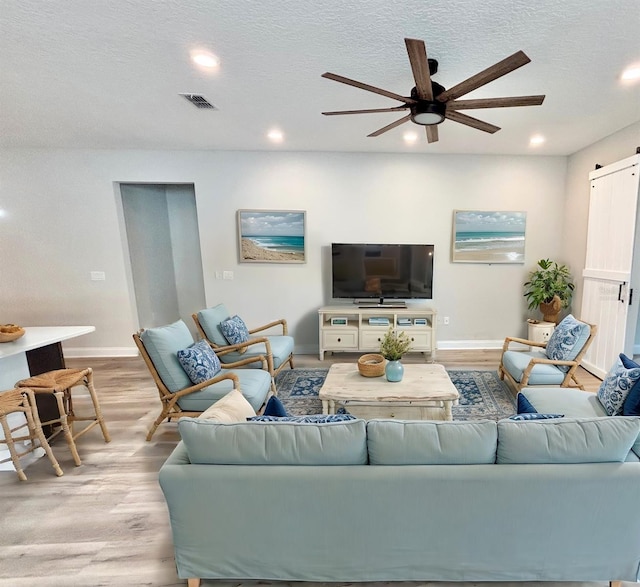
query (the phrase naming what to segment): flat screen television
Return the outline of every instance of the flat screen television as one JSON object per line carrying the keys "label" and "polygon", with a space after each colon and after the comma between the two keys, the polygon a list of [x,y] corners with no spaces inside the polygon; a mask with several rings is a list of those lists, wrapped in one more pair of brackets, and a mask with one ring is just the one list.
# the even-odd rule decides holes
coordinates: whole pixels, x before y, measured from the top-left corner
{"label": "flat screen television", "polygon": [[374,244],[332,243],[332,298],[345,298],[362,299],[377,298],[382,305],[385,299],[432,299],[434,245],[422,244]]}

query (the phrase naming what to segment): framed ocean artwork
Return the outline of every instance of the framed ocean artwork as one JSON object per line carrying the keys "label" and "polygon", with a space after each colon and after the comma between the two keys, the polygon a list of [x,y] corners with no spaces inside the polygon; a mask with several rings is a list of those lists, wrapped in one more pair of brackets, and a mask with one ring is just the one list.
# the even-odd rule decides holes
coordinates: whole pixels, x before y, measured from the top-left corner
{"label": "framed ocean artwork", "polygon": [[298,210],[246,210],[237,210],[238,240],[240,262],[253,263],[306,263],[306,258],[306,212]]}
{"label": "framed ocean artwork", "polygon": [[452,262],[480,263],[524,263],[526,218],[526,212],[495,211],[454,210],[453,226]]}

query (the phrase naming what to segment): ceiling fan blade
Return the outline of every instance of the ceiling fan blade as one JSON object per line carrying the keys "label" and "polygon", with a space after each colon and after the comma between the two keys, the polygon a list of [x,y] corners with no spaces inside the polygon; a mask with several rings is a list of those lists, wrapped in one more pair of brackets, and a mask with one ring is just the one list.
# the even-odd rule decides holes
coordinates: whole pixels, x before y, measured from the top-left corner
{"label": "ceiling fan blade", "polygon": [[410,97],[405,97],[385,90],[335,74],[326,71],[321,77],[333,80],[348,85],[397,100],[405,103],[406,104],[414,104],[418,102]]}
{"label": "ceiling fan blade", "polygon": [[416,89],[418,97],[423,100],[433,101],[433,92],[431,83],[430,72],[425,45],[422,40],[405,38],[405,42],[414,78],[416,85]]}
{"label": "ceiling fan blade", "polygon": [[523,51],[518,51],[512,55],[445,91],[438,95],[436,99],[443,102],[453,100],[474,90],[530,62],[529,58]]}
{"label": "ceiling fan blade", "polygon": [[407,115],[396,121],[389,124],[366,136],[371,137],[376,137],[410,120],[410,115]]}
{"label": "ceiling fan blade", "polygon": [[438,127],[435,125],[431,125],[425,127],[428,143],[433,143],[438,141],[439,139],[438,131]]}
{"label": "ceiling fan blade", "polygon": [[352,114],[367,113],[390,112],[401,111],[409,109],[408,104],[403,106],[393,107],[388,108],[366,109],[354,110],[336,111],[322,112],[323,115],[341,115]]}
{"label": "ceiling fan blade", "polygon": [[447,110],[445,117],[450,120],[493,134],[501,128],[491,124],[466,115],[456,111],[451,111]]}
{"label": "ceiling fan blade", "polygon": [[541,105],[545,99],[545,95],[534,95],[530,96],[509,97],[461,100],[449,101],[447,104],[447,110],[459,110],[504,107],[530,106]]}

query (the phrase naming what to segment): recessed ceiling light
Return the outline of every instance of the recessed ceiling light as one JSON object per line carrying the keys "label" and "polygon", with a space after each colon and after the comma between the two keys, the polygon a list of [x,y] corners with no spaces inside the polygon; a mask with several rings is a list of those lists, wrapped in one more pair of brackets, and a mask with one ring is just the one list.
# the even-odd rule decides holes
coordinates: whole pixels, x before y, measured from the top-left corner
{"label": "recessed ceiling light", "polygon": [[626,81],[634,81],[640,79],[640,66],[636,65],[631,66],[624,70],[621,76],[621,80]]}
{"label": "recessed ceiling light", "polygon": [[0,218],[6,217],[7,215],[7,211],[5,209],[1,209],[0,207]]}
{"label": "recessed ceiling light", "polygon": [[215,68],[219,66],[219,61],[218,57],[208,51],[196,50],[197,51],[192,51],[190,55],[193,62],[203,67],[210,68]]}
{"label": "recessed ceiling light", "polygon": [[530,142],[529,141],[530,146],[538,146],[544,143],[546,139],[543,136],[539,135],[535,135],[531,137]]}
{"label": "recessed ceiling light", "polygon": [[405,142],[410,144],[416,142],[418,137],[417,133],[412,131],[408,131],[404,133],[403,138]]}
{"label": "recessed ceiling light", "polygon": [[269,131],[267,135],[269,139],[273,142],[282,142],[284,138],[283,132],[277,129],[273,129]]}

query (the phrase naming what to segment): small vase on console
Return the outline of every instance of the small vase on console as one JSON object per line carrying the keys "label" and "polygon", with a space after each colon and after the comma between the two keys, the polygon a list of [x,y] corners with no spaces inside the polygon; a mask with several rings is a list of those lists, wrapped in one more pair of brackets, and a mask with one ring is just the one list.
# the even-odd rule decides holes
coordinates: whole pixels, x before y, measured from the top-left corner
{"label": "small vase on console", "polygon": [[402,380],[404,372],[404,367],[400,360],[392,360],[387,362],[385,366],[385,373],[387,381],[392,382],[399,382]]}

